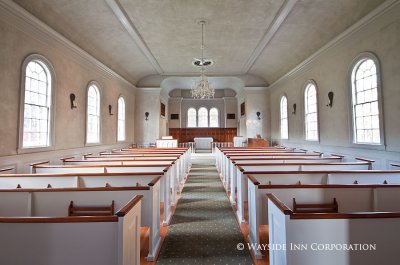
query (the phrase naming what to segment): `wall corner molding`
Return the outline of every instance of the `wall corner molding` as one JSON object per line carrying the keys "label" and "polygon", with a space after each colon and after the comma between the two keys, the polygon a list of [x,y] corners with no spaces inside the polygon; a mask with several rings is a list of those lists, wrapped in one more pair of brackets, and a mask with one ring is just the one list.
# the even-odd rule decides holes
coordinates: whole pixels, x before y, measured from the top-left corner
{"label": "wall corner molding", "polygon": [[275,34],[279,29],[286,19],[289,14],[292,10],[298,0],[286,0],[278,12],[272,23],[268,28],[264,35],[261,39],[252,53],[242,68],[242,73],[247,74],[254,64],[257,60],[264,49],[273,38]]}
{"label": "wall corner molding", "polygon": [[122,6],[119,0],[105,0],[108,5],[114,14],[120,22],[129,35],[140,49],[142,53],[148,60],[153,67],[161,76],[164,72],[157,60],[153,54],[136,28],[133,22],[129,18],[129,16]]}

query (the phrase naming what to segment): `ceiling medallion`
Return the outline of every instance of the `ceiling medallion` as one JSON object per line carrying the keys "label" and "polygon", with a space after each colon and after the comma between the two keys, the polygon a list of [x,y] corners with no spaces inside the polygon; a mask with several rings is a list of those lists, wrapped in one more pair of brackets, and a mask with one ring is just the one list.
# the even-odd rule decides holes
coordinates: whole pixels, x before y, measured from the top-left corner
{"label": "ceiling medallion", "polygon": [[201,48],[202,54],[201,59],[197,59],[195,58],[192,64],[198,67],[201,67],[201,74],[199,80],[196,81],[192,87],[191,90],[192,97],[195,99],[207,99],[214,98],[215,90],[210,84],[207,77],[204,73],[204,68],[212,65],[213,61],[209,59],[204,59],[204,26],[206,23],[206,21],[202,20],[198,22],[201,26],[202,33],[201,44]]}

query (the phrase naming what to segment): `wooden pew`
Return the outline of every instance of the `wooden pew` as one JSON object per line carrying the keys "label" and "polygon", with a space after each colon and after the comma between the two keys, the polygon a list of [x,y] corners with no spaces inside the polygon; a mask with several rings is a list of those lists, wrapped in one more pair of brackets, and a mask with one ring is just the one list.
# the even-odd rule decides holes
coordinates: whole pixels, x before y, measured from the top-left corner
{"label": "wooden pew", "polygon": [[[188,173],[190,169],[191,163],[190,155],[191,153],[190,149],[185,148],[181,149],[173,151],[166,151],[162,150],[152,151],[138,151],[134,152],[128,151],[121,151],[103,154],[100,154],[101,156],[112,157],[116,156],[121,157],[123,156],[132,159],[139,160],[140,158],[147,159],[151,157],[157,158],[160,157],[172,157],[176,156],[178,160],[177,164],[181,171],[184,176]],[[91,155],[89,156],[84,156],[84,159],[89,159],[95,156]],[[138,150],[144,150],[143,148]]]}
{"label": "wooden pew", "polygon": [[0,217],[0,232],[2,240],[0,240],[0,259],[2,264],[10,264],[29,265],[33,264],[50,265],[88,264],[105,265],[113,264],[122,265],[140,265],[140,237],[141,201],[142,197],[140,195],[132,198],[117,212],[111,216],[89,216],[69,217],[64,215],[58,216],[23,217]]}
{"label": "wooden pew", "polygon": [[[271,163],[265,164],[241,165],[236,165],[237,169],[237,179],[236,183],[237,197],[237,213],[238,219],[242,222],[244,222],[244,213],[243,211],[244,203],[247,197],[248,188],[246,175],[251,175],[255,173],[282,172],[293,172],[293,174],[300,173],[304,173],[312,171],[320,171],[325,172],[326,175],[329,171],[362,170],[366,170],[370,168],[370,162],[342,162],[340,163],[289,163],[275,164]],[[234,205],[235,199],[235,193],[230,198]],[[233,191],[230,193],[234,193]]]}
{"label": "wooden pew", "polygon": [[283,159],[288,158],[317,158],[321,157],[321,154],[310,154],[300,153],[288,152],[286,153],[264,153],[254,154],[250,153],[232,154],[228,154],[224,155],[220,168],[221,172],[220,170],[221,175],[222,175],[226,174],[229,170],[230,161],[231,159],[252,158],[279,158]]}
{"label": "wooden pew", "polygon": [[[0,190],[0,216],[62,216],[65,210],[68,206],[71,200],[79,204],[83,204],[102,205],[114,199],[116,208],[122,207],[132,196],[139,195],[143,195],[142,221],[142,225],[149,228],[149,253],[147,259],[154,260],[161,244],[160,229],[160,176],[154,176],[150,178],[133,179],[128,176],[120,176],[120,179],[114,177],[118,176],[109,176],[81,175],[82,179],[80,182],[85,188],[69,188],[33,189],[25,188]],[[46,176],[42,175],[37,178],[45,178],[56,179],[58,175],[50,176]],[[13,205],[6,204],[11,200],[13,201]],[[123,180],[122,178],[130,178],[131,180]],[[165,211],[163,215],[169,215]],[[106,187],[107,182],[111,184]],[[131,186],[134,180],[135,185]]]}
{"label": "wooden pew", "polygon": [[[400,192],[400,184],[393,185],[387,184],[322,184],[328,178],[321,172],[303,172],[296,180],[295,175],[291,175],[292,179],[288,181],[281,180],[279,174],[275,173],[270,176],[266,175],[248,176],[248,214],[249,228],[252,239],[255,243],[259,243],[259,225],[269,223],[267,218],[269,210],[263,201],[266,193],[271,193],[278,194],[284,199],[285,203],[292,203],[292,199],[296,198],[300,195],[304,197],[310,195],[309,200],[302,200],[308,203],[316,203],[315,196],[326,198],[330,197],[324,195],[325,189],[333,189],[330,194],[331,198],[337,198],[340,205],[340,196],[333,191],[341,192],[341,189],[358,188],[369,188],[368,192],[358,195],[357,190],[345,194],[358,198],[353,206],[359,203],[360,206],[359,211],[365,210],[372,205],[377,205],[378,201],[373,202],[371,198],[366,196],[370,196],[377,187],[382,188],[386,187],[393,188]],[[391,174],[400,181],[400,171],[396,172],[386,171]],[[347,211],[348,204],[340,208],[341,211]],[[382,183],[383,175],[381,175],[381,179],[374,183]],[[311,193],[312,189],[317,190],[315,194]],[[365,172],[357,171],[361,174],[366,174]],[[356,170],[353,174],[357,174]],[[298,179],[301,179],[300,184]]]}
{"label": "wooden pew", "polygon": [[170,170],[171,166],[169,165],[153,165],[150,167],[147,165],[87,165],[83,166],[71,165],[49,165],[41,163],[37,165],[36,164],[32,165],[33,171],[34,173],[45,174],[69,173],[70,174],[83,174],[88,175],[89,173],[98,174],[104,173],[107,178],[111,181],[116,177],[109,173],[126,173],[127,176],[133,175],[134,176],[144,176],[156,174],[157,175],[161,175],[161,200],[164,204],[164,218],[163,225],[168,225],[172,216],[172,206],[175,205],[177,200],[174,182],[171,178],[172,171]]}
{"label": "wooden pew", "polygon": [[15,168],[13,167],[4,167],[6,168],[1,168],[0,170],[0,174],[4,174],[15,173]]}
{"label": "wooden pew", "polygon": [[168,158],[157,157],[157,159],[152,158],[145,158],[141,157],[140,160],[134,159],[130,159],[129,157],[125,157],[113,156],[104,158],[103,156],[97,156],[94,158],[91,156],[83,160],[79,160],[72,158],[62,159],[64,165],[76,165],[80,166],[89,165],[141,165],[156,166],[161,164],[164,165],[171,165],[171,180],[174,180],[175,190],[179,193],[182,189],[187,176],[186,173],[187,169],[182,168],[176,158]]}
{"label": "wooden pew", "polygon": [[[328,188],[323,192],[326,197],[339,195],[338,202],[339,209],[338,213],[296,213],[287,202],[285,197],[283,200],[281,194],[267,194],[268,202],[264,199],[263,204],[268,204],[269,211],[268,215],[269,223],[269,245],[285,245],[286,249],[270,248],[269,254],[270,264],[301,265],[305,264],[344,265],[362,264],[367,265],[383,264],[392,265],[398,264],[400,256],[398,249],[398,235],[393,231],[400,231],[400,217],[399,196],[386,196],[394,192],[399,193],[399,187],[388,188],[382,187],[361,187],[357,188],[341,188],[343,190]],[[310,203],[310,193],[314,195],[319,188],[309,188],[306,193],[298,194],[296,200]],[[366,205],[362,206],[355,201],[353,192],[367,199],[367,203],[372,200],[379,203],[373,207]],[[326,199],[316,195],[311,201],[318,203],[327,203]]]}
{"label": "wooden pew", "polygon": [[289,163],[287,164],[294,163],[300,163],[304,164],[309,163],[330,163],[341,162],[342,158],[340,157],[319,157],[315,158],[305,157],[300,157],[292,158],[294,157],[282,158],[241,158],[237,159],[233,157],[228,157],[228,164],[227,168],[222,176],[223,183],[227,191],[235,190],[236,186],[237,172],[236,165],[249,165],[273,163]]}

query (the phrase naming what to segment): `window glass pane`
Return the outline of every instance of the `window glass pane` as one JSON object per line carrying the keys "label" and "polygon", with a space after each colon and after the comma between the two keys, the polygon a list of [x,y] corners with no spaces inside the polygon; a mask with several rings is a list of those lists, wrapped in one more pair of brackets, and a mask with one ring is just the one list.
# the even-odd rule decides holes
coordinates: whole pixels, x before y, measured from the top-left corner
{"label": "window glass pane", "polygon": [[287,107],[287,99],[284,95],[281,99],[280,110],[280,123],[281,135],[281,139],[288,139],[288,126]]}
{"label": "window glass pane", "polygon": [[306,86],[305,95],[305,123],[306,133],[305,131],[306,136],[306,140],[318,141],[318,118],[317,99],[317,95],[316,88],[314,84],[311,83]]}
{"label": "window glass pane", "polygon": [[33,60],[27,64],[25,71],[25,75],[24,119],[22,147],[24,148],[41,147],[45,147],[50,145],[50,134],[49,127],[50,129],[51,87],[50,73],[46,64],[39,60]]}
{"label": "window glass pane", "polygon": [[117,136],[117,140],[120,141],[124,141],[125,139],[125,101],[121,96],[118,100],[118,117]]}
{"label": "window glass pane", "polygon": [[219,127],[219,113],[218,109],[214,108],[211,108],[210,111],[210,127]]}
{"label": "window glass pane", "polygon": [[200,107],[198,111],[198,127],[208,127],[208,110],[204,107]]}
{"label": "window glass pane", "polygon": [[355,143],[365,143],[380,144],[379,111],[378,104],[376,65],[372,59],[362,59],[355,67],[353,71],[353,78],[355,81],[352,88],[354,97],[353,100],[353,104],[354,114],[353,112],[355,139]]}
{"label": "window glass pane", "polygon": [[189,108],[187,114],[187,127],[197,127],[197,114],[195,109],[193,108]]}
{"label": "window glass pane", "polygon": [[96,85],[92,85],[88,88],[87,111],[87,143],[99,143],[100,139],[100,93],[98,88]]}

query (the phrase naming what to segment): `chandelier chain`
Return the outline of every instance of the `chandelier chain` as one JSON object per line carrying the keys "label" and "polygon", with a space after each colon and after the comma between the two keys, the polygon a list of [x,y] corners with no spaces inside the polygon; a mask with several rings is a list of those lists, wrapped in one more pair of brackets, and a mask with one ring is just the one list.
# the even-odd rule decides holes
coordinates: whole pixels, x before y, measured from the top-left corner
{"label": "chandelier chain", "polygon": [[214,97],[215,91],[211,86],[206,75],[204,73],[204,47],[205,49],[204,42],[204,26],[205,22],[201,21],[200,23],[202,27],[201,44],[201,75],[198,81],[195,82],[191,89],[191,93],[193,98],[198,99],[209,99]]}

